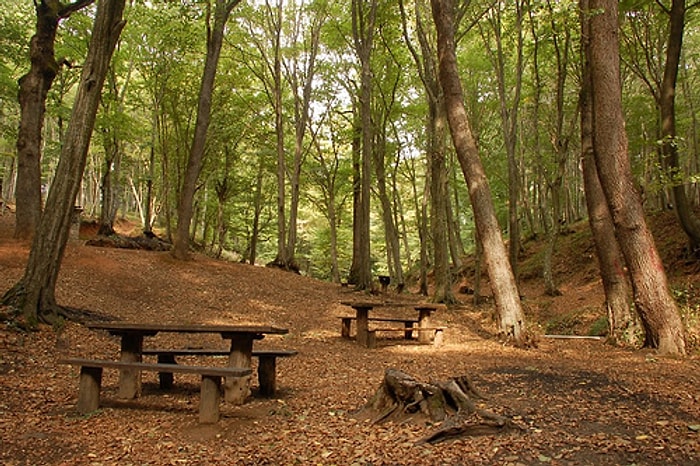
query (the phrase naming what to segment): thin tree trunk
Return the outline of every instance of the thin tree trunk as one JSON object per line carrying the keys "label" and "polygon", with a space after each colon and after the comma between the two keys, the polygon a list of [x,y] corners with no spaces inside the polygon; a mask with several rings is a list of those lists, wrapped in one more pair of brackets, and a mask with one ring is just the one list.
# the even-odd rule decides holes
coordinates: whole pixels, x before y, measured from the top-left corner
{"label": "thin tree trunk", "polygon": [[360,91],[359,100],[360,104],[361,140],[360,189],[359,217],[355,220],[359,222],[357,232],[359,236],[358,241],[357,274],[355,286],[356,290],[370,290],[372,286],[370,238],[370,201],[372,172],[371,167],[374,136],[371,115],[372,93],[372,72],[370,59],[373,46],[377,6],[377,0],[370,0],[366,6],[364,0],[352,0],[353,36],[355,51],[360,61]]}
{"label": "thin tree trunk", "polygon": [[21,311],[22,324],[32,328],[39,321],[54,322],[59,311],[55,296],[55,287],[69,234],[74,205],[86,163],[89,146],[104,81],[112,54],[125,23],[122,19],[125,0],[101,0],[98,4],[87,57],[82,69],[81,77],[55,178],[48,195],[45,213],[42,217],[35,234],[24,274],[21,280],[5,293],[2,302]]}
{"label": "thin tree trunk", "polygon": [[645,346],[658,348],[660,353],[682,355],[686,352],[684,330],[677,307],[670,293],[663,265],[645,220],[641,200],[632,177],[623,114],[619,62],[618,23],[618,0],[591,0],[590,7],[595,13],[590,16],[590,61],[593,102],[594,153],[599,176],[615,226],[615,231],[630,273],[636,308],[646,332]]}
{"label": "thin tree trunk", "polygon": [[674,181],[672,189],[675,210],[681,225],[689,240],[691,252],[700,252],[700,219],[694,214],[685,190],[685,181],[681,178],[683,171],[679,163],[678,146],[676,130],[675,105],[676,84],[681,55],[685,18],[685,0],[673,0],[670,12],[670,19],[669,36],[666,51],[666,59],[663,78],[659,94],[660,100],[662,149],[664,164],[671,177]]}
{"label": "thin tree trunk", "polygon": [[[518,260],[521,246],[519,212],[518,211],[520,195],[520,179],[518,163],[516,155],[518,114],[522,84],[523,64],[523,38],[522,27],[523,15],[521,1],[516,0],[514,4],[516,12],[515,20],[516,40],[517,45],[515,52],[517,59],[515,70],[515,81],[513,85],[513,91],[512,102],[508,102],[504,56],[501,31],[502,27],[500,6],[494,6],[494,14],[490,20],[496,42],[495,56],[491,56],[492,63],[495,69],[498,86],[502,134],[504,139],[508,163],[508,193],[509,245],[508,250],[510,264],[517,282],[518,274]],[[487,43],[487,51],[491,50]]]}
{"label": "thin tree trunk", "polygon": [[483,247],[499,318],[499,328],[503,335],[517,345],[525,345],[527,341],[526,325],[517,287],[495,213],[488,183],[472,133],[464,105],[462,88],[457,69],[454,38],[454,6],[452,0],[432,0],[433,15],[438,34],[439,77],[445,95],[447,114],[453,141],[468,188],[474,212],[476,224]]}
{"label": "thin tree trunk", "polygon": [[265,171],[263,158],[261,157],[259,161],[256,183],[254,201],[254,217],[252,223],[252,227],[250,243],[249,258],[249,263],[255,266],[257,253],[257,245],[259,237],[260,227],[260,218],[262,214],[263,202],[262,196],[263,194],[263,182]]}
{"label": "thin tree trunk", "polygon": [[194,135],[190,151],[187,168],[179,197],[177,226],[172,253],[175,258],[185,260],[189,258],[189,229],[193,214],[193,204],[197,180],[203,166],[207,131],[211,117],[212,96],[219,57],[223,41],[225,26],[231,11],[241,0],[215,0],[214,25],[207,23],[207,51],[199,97]]}

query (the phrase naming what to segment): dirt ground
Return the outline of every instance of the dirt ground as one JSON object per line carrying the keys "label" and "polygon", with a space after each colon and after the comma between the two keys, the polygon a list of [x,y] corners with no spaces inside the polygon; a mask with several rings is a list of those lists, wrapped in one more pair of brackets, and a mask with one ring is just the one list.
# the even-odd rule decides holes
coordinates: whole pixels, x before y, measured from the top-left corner
{"label": "dirt ground", "polygon": [[[115,338],[70,322],[26,335],[0,324],[0,464],[9,465],[391,465],[700,465],[700,357],[696,351],[683,360],[660,358],[653,351],[617,349],[596,340],[539,339],[539,347],[523,351],[502,345],[495,337],[490,307],[465,305],[434,313],[434,323],[447,327],[444,344],[438,348],[397,339],[381,339],[377,349],[366,349],[340,337],[340,316],[351,311],[339,301],[368,298],[350,289],[269,268],[216,261],[200,255],[186,263],[173,260],[168,253],[91,247],[75,239],[68,246],[57,286],[58,302],[117,319],[142,322],[243,323],[268,324],[289,328],[289,335],[264,338],[256,347],[297,349],[298,356],[278,361],[278,395],[274,400],[252,396],[244,406],[222,405],[222,419],[216,425],[197,425],[198,385],[196,376],[176,375],[176,389],[164,394],[158,390],[156,374],[144,374],[144,396],[129,403],[116,398],[117,373],[105,371],[102,409],[86,417],[76,414],[77,370],[55,362],[63,356],[117,357],[119,346]],[[433,445],[414,442],[439,427],[425,422],[389,422],[377,425],[354,415],[376,391],[387,368],[397,368],[424,382],[469,374],[478,389],[489,397],[479,406],[510,417],[524,430],[457,439]],[[602,297],[589,257],[574,265],[562,247],[562,297],[543,299],[536,284],[523,289],[531,326],[539,331],[559,315],[575,315],[582,319],[596,319]],[[0,292],[4,292],[22,276],[28,251],[27,245],[11,240],[12,215],[0,216]],[[219,337],[194,336],[184,339],[162,334],[147,340],[145,345],[223,345]],[[420,296],[388,294],[373,299],[420,300]],[[399,316],[405,311],[387,309],[384,314]],[[699,275],[683,275],[676,280],[696,280]],[[470,296],[459,295],[468,304]]]}

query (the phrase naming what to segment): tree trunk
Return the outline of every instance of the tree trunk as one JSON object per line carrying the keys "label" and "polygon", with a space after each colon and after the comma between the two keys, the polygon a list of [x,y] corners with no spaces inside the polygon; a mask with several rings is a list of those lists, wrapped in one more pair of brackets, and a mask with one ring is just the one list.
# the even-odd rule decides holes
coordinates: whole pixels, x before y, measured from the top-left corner
{"label": "tree trunk", "polygon": [[193,204],[197,180],[203,166],[205,150],[206,137],[211,115],[212,97],[216,72],[224,35],[225,26],[231,11],[241,0],[215,0],[214,24],[212,29],[210,23],[207,24],[207,51],[199,97],[196,123],[186,171],[178,202],[178,217],[172,253],[175,258],[185,260],[189,258],[189,229],[193,213]]}
{"label": "tree trunk", "polygon": [[[513,92],[512,101],[508,103],[506,76],[502,37],[502,22],[500,6],[494,7],[494,13],[490,20],[496,42],[495,56],[491,55],[491,60],[496,72],[501,121],[501,126],[508,163],[508,202],[509,244],[508,251],[510,264],[517,283],[518,271],[518,260],[521,246],[519,212],[518,213],[520,194],[520,172],[516,155],[516,150],[518,135],[517,130],[523,70],[523,36],[522,27],[523,15],[521,1],[517,0],[514,3],[515,11],[516,51],[515,81],[512,86]],[[490,52],[489,45],[485,44]]]}
{"label": "tree trunk", "polygon": [[249,258],[249,263],[255,266],[257,254],[257,247],[260,231],[260,220],[263,208],[263,184],[265,172],[264,158],[260,157],[256,179],[256,183],[254,199],[254,217],[252,223],[252,227],[250,243]]}
{"label": "tree trunk", "polygon": [[372,72],[370,59],[373,46],[377,6],[377,0],[370,0],[367,6],[363,0],[352,0],[353,38],[355,45],[355,50],[360,62],[360,91],[359,100],[360,104],[361,142],[360,187],[359,215],[356,219],[359,223],[357,231],[359,235],[358,242],[358,257],[353,260],[357,267],[357,275],[355,285],[356,290],[370,290],[372,286],[370,236],[370,203],[372,172],[371,168],[374,136],[371,115],[372,93]]}
{"label": "tree trunk", "polygon": [[353,236],[352,261],[347,280],[348,284],[355,285],[359,282],[362,250],[361,245],[361,231],[362,227],[361,212],[361,204],[362,196],[361,187],[362,183],[361,172],[361,144],[362,146],[361,125],[359,115],[359,108],[357,100],[353,100],[353,111],[352,154],[352,178],[353,208],[352,212],[353,218],[352,226]]}
{"label": "tree trunk", "polygon": [[673,182],[672,192],[674,201],[674,208],[684,231],[688,237],[690,245],[690,251],[694,253],[700,252],[700,221],[693,211],[685,190],[686,183],[682,175],[682,168],[679,163],[678,146],[676,130],[675,103],[676,85],[681,54],[685,16],[685,0],[673,0],[670,12],[670,19],[669,36],[666,51],[666,59],[663,78],[659,95],[659,102],[661,117],[661,136],[664,165]]}
{"label": "tree trunk", "polygon": [[496,216],[488,182],[472,133],[464,105],[462,88],[457,69],[454,39],[454,6],[452,0],[432,0],[433,15],[438,33],[438,51],[440,70],[439,74],[446,101],[447,114],[453,141],[468,188],[474,212],[476,226],[481,240],[499,317],[499,328],[503,336],[517,345],[525,345],[527,338],[525,319],[519,297],[518,291]]}
{"label": "tree trunk", "polygon": [[450,268],[450,232],[448,216],[449,209],[448,174],[446,159],[446,120],[444,95],[440,87],[434,49],[431,45],[423,22],[419,3],[415,7],[415,31],[420,47],[420,55],[412,44],[409,34],[408,22],[402,1],[400,4],[402,18],[404,39],[414,59],[425,90],[428,107],[428,118],[426,124],[427,154],[429,176],[426,180],[429,186],[430,200],[430,222],[433,250],[434,287],[432,301],[440,303],[453,304],[457,302],[452,289],[452,276]]}
{"label": "tree trunk", "polygon": [[593,139],[593,128],[592,101],[589,63],[586,54],[590,35],[588,18],[589,0],[580,0],[581,22],[582,31],[581,38],[584,55],[582,67],[582,82],[580,99],[581,121],[581,158],[585,193],[590,226],[595,246],[605,297],[605,306],[607,311],[609,332],[607,340],[614,344],[621,343],[635,345],[639,328],[631,310],[631,294],[623,256],[617,241],[613,223],[600,182],[595,162]]}
{"label": "tree trunk", "polygon": [[101,0],[98,5],[87,57],[82,69],[81,77],[55,179],[48,194],[45,213],[42,217],[33,241],[23,278],[4,295],[3,302],[20,310],[25,325],[32,327],[39,321],[53,322],[58,311],[55,296],[55,286],[69,234],[74,204],[84,169],[102,88],[112,54],[125,23],[122,19],[125,0]]}
{"label": "tree trunk", "polygon": [[619,62],[618,23],[618,5],[616,0],[591,0],[590,7],[595,13],[590,16],[590,64],[593,95],[593,119],[594,151],[599,178],[614,222],[616,236],[628,266],[634,294],[635,306],[646,332],[645,346],[658,348],[660,353],[682,355],[686,352],[684,330],[676,305],[670,293],[663,265],[645,220],[641,200],[632,177],[628,152],[628,144],[623,117]]}
{"label": "tree trunk", "polygon": [[14,238],[31,240],[39,223],[42,209],[41,188],[41,144],[47,94],[63,62],[59,63],[56,59],[54,46],[59,22],[74,12],[92,3],[95,0],[79,0],[66,5],[56,0],[35,1],[36,11],[36,31],[30,42],[30,60],[31,64],[29,72],[19,79],[20,122],[16,145],[17,151],[17,172],[15,192],[16,200],[15,233]]}

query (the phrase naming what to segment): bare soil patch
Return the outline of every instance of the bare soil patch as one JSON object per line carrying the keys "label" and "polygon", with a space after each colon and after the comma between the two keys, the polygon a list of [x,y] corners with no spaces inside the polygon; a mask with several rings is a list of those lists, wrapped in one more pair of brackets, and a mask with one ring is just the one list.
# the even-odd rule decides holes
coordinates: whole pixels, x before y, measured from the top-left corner
{"label": "bare soil patch", "polygon": [[[177,262],[167,253],[85,246],[84,240],[69,243],[57,287],[59,303],[123,320],[140,321],[271,324],[289,328],[289,335],[264,338],[259,347],[298,349],[299,355],[278,362],[279,395],[274,399],[252,398],[242,407],[222,405],[223,419],[214,426],[197,425],[198,380],[177,376],[175,390],[166,394],[159,391],[156,374],[144,374],[144,396],[130,403],[116,400],[117,374],[107,370],[103,384],[104,406],[88,417],[76,415],[77,377],[76,369],[55,364],[64,356],[116,357],[119,341],[72,322],[25,335],[0,324],[0,463],[8,465],[157,465],[266,464],[373,465],[540,464],[563,465],[700,465],[700,434],[692,429],[700,423],[700,359],[696,353],[683,360],[658,358],[653,352],[613,348],[599,341],[541,339],[537,348],[524,351],[503,346],[496,340],[489,305],[476,308],[467,304],[433,314],[435,324],[448,327],[443,347],[423,346],[397,339],[382,339],[377,349],[366,349],[340,338],[340,315],[350,312],[339,301],[367,298],[349,289],[278,270],[213,260],[200,254],[191,262]],[[378,389],[387,368],[395,368],[426,382],[468,374],[479,391],[489,397],[482,406],[521,425],[523,430],[469,437],[434,445],[414,443],[440,427],[429,421],[372,423],[354,415]],[[581,329],[602,315],[600,287],[586,265],[592,260],[582,257],[578,268],[571,258],[586,254],[564,250],[561,271],[563,297],[543,298],[534,277],[523,286],[528,313],[542,328],[552,319],[580,310]],[[0,291],[6,291],[23,273],[29,246],[11,239],[12,215],[0,216]],[[684,264],[676,245],[664,259],[675,265],[673,280],[683,283],[699,278],[693,264]],[[186,340],[158,334],[147,345],[222,345],[221,339],[194,335]],[[421,300],[420,296],[405,294],[390,299]],[[401,311],[386,310],[388,315],[401,315]]]}

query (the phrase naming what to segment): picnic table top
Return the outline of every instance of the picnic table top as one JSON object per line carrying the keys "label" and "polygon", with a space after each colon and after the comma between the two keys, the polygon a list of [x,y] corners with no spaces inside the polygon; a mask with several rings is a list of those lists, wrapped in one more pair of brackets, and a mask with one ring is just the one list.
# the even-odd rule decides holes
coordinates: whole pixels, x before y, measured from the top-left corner
{"label": "picnic table top", "polygon": [[97,322],[86,324],[88,328],[95,330],[105,330],[113,334],[132,333],[138,333],[146,335],[153,335],[159,332],[184,333],[209,333],[234,334],[252,334],[256,335],[269,334],[287,334],[289,329],[265,325],[239,325],[217,324],[193,324],[149,323],[121,322]]}
{"label": "picnic table top", "polygon": [[437,310],[444,306],[439,304],[427,303],[396,302],[386,301],[383,302],[379,301],[341,301],[341,305],[346,305],[355,308],[364,308],[387,307],[409,307],[418,310],[424,309],[429,310]]}

